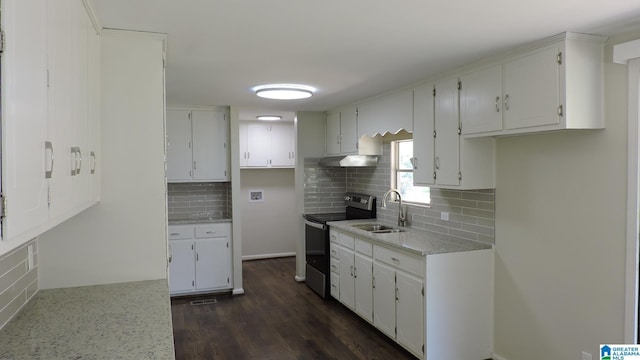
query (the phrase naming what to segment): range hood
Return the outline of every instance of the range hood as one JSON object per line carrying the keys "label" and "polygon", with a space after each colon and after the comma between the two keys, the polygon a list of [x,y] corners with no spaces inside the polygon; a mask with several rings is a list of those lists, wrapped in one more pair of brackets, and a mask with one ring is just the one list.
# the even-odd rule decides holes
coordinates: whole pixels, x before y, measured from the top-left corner
{"label": "range hood", "polygon": [[334,156],[321,158],[319,162],[319,166],[330,167],[372,167],[377,165],[379,159],[379,155],[345,155],[341,156]]}

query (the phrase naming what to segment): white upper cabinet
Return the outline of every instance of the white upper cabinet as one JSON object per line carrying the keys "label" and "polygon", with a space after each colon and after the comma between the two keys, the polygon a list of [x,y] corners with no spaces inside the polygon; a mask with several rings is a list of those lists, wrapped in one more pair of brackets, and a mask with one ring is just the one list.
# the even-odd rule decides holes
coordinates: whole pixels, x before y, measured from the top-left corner
{"label": "white upper cabinet", "polygon": [[229,180],[228,126],[228,119],[224,110],[196,110],[175,108],[167,110],[167,181],[172,182],[224,182]]}
{"label": "white upper cabinet", "polygon": [[504,80],[504,130],[527,128],[548,125],[560,124],[561,114],[559,73],[561,64],[559,58],[562,51],[558,45],[553,45],[507,62],[503,66]]}
{"label": "white upper cabinet", "polygon": [[167,109],[166,114],[167,152],[167,179],[170,181],[189,181],[192,177],[192,155],[191,151],[192,143],[190,114],[190,110],[177,110]]}
{"label": "white upper cabinet", "polygon": [[491,67],[474,70],[462,76],[461,115],[463,134],[468,137],[492,136],[531,133],[554,130],[573,129],[600,129],[604,127],[603,108],[603,44],[606,38],[599,36],[570,33],[565,33],[546,40],[533,49],[509,57]]}
{"label": "white upper cabinet", "polygon": [[248,122],[242,121],[239,126],[240,162],[240,168],[269,168],[276,167],[287,168],[295,166],[295,130],[292,122],[276,122],[270,123],[262,121],[256,121]]}
{"label": "white upper cabinet", "polygon": [[211,111],[193,110],[192,115],[193,160],[193,181],[228,181],[228,153],[227,149],[228,137],[228,122],[224,112],[220,111]]}
{"label": "white upper cabinet", "polygon": [[413,179],[416,184],[431,185],[435,183],[435,172],[434,161],[435,157],[434,126],[434,84],[427,84],[414,89],[413,134],[413,151],[414,155],[413,162],[414,167],[413,174]]}
{"label": "white upper cabinet", "polygon": [[27,241],[96,203],[100,197],[98,173],[99,136],[100,40],[82,0],[8,0],[2,2],[2,22],[6,40],[2,64],[2,160],[3,168],[2,177],[3,193],[10,211],[2,221],[2,240],[0,244],[0,255]]}
{"label": "white upper cabinet", "polygon": [[495,65],[490,67],[475,71],[461,76],[461,80],[462,86],[460,98],[460,114],[463,134],[473,134],[497,131],[502,129],[502,65]]}
{"label": "white upper cabinet", "polygon": [[458,78],[448,78],[435,83],[435,103],[434,107],[435,127],[435,161],[436,183],[440,185],[452,185],[457,186],[460,182],[460,168],[459,164],[460,154],[459,118],[458,105]]}
{"label": "white upper cabinet", "polygon": [[457,189],[476,189],[495,188],[495,139],[491,138],[473,139],[466,139],[461,137],[459,108],[460,104],[460,87],[457,76],[438,80],[435,84],[427,84],[414,89],[414,131],[413,136],[414,156],[413,160],[414,170],[414,184],[421,185]]}
{"label": "white upper cabinet", "polygon": [[336,155],[341,153],[340,143],[340,112],[338,111],[327,112],[326,125],[326,155]]}
{"label": "white upper cabinet", "polygon": [[412,131],[413,125],[413,92],[410,90],[405,90],[373,99],[365,102],[358,105],[358,136],[366,135],[371,136],[378,134],[383,135],[386,133],[396,133],[400,130]]}
{"label": "white upper cabinet", "polygon": [[355,154],[358,150],[357,123],[357,108],[353,106],[342,108],[327,113],[326,128],[326,155]]}

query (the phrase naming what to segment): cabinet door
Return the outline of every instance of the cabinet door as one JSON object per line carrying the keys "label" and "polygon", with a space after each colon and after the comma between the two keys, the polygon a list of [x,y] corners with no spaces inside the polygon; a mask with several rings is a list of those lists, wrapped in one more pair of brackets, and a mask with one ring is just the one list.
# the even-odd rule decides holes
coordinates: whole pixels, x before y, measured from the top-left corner
{"label": "cabinet door", "polygon": [[422,356],[422,347],[424,343],[424,298],[422,294],[423,284],[422,280],[414,276],[408,274],[401,271],[396,271],[396,284],[398,297],[396,305],[397,333],[397,341],[401,344],[405,346],[418,356]]}
{"label": "cabinet door", "polygon": [[270,153],[270,136],[268,124],[258,123],[249,123],[247,126],[247,167],[266,167],[269,165]]}
{"label": "cabinet door", "polygon": [[190,112],[187,110],[166,110],[167,142],[167,177],[168,181],[187,181],[191,179],[192,172],[191,125]]}
{"label": "cabinet door", "polygon": [[327,114],[326,125],[326,155],[336,155],[340,153],[340,112],[331,112]]}
{"label": "cabinet door", "polygon": [[70,145],[76,148],[75,158],[71,161],[75,162],[75,174],[72,178],[73,186],[71,195],[73,199],[73,210],[69,216],[74,215],[84,207],[90,198],[89,167],[89,124],[88,117],[89,113],[88,100],[88,73],[89,69],[88,62],[88,31],[89,19],[82,1],[72,1],[73,9],[72,22],[73,26],[72,63],[73,68],[72,99],[72,120],[73,126],[66,130],[72,133],[73,138]]}
{"label": "cabinet door", "polygon": [[460,98],[460,115],[463,134],[472,134],[502,130],[502,65],[497,65],[468,74],[461,77],[462,86]]}
{"label": "cabinet door", "polygon": [[354,270],[355,266],[354,259],[354,252],[351,250],[340,246],[340,272],[339,276],[340,280],[340,300],[343,304],[351,309],[355,309],[355,297]]}
{"label": "cabinet door", "polygon": [[193,110],[192,115],[193,159],[193,180],[212,180],[223,181],[227,179],[227,133],[226,118],[224,112]]}
{"label": "cabinet door", "polygon": [[414,185],[430,185],[434,184],[434,159],[435,155],[434,130],[434,106],[433,83],[419,87],[414,90],[413,139],[414,166],[413,175]]}
{"label": "cabinet door", "polygon": [[248,126],[246,122],[240,122],[239,125],[239,164],[240,167],[244,167],[248,166],[248,152],[247,129]]}
{"label": "cabinet door", "polygon": [[89,163],[87,167],[90,175],[91,201],[96,202],[100,200],[101,196],[101,189],[100,158],[101,154],[100,127],[100,74],[101,70],[100,65],[100,36],[96,33],[92,23],[88,23],[89,31],[89,104],[89,117],[90,145],[88,149],[89,153],[87,157]]}
{"label": "cabinet door", "polygon": [[373,302],[374,324],[377,328],[395,340],[396,312],[396,297],[395,274],[395,270],[385,265],[376,262],[373,265]]}
{"label": "cabinet door", "polygon": [[357,130],[357,108],[354,106],[341,110],[340,121],[340,153],[356,153],[358,150],[358,140],[359,138]]}
{"label": "cabinet door", "polygon": [[435,161],[436,183],[444,185],[459,185],[459,156],[460,144],[458,106],[458,82],[457,78],[450,78],[435,84],[436,93],[435,98],[435,128],[436,132],[435,145]]}
{"label": "cabinet door", "polygon": [[271,167],[290,167],[294,165],[294,130],[293,123],[274,123],[270,125],[271,143]]}
{"label": "cabinet door", "polygon": [[171,293],[189,291],[193,290],[195,283],[194,245],[193,240],[180,240],[176,241],[169,241],[169,248],[170,260],[169,269],[169,287]]}
{"label": "cabinet door", "polygon": [[545,125],[558,124],[560,120],[558,113],[560,94],[560,79],[559,75],[560,67],[557,61],[557,57],[560,50],[557,44],[542,49],[525,56],[515,59],[504,64],[503,72],[504,80],[504,129],[514,129]]}
{"label": "cabinet door", "polygon": [[373,319],[373,288],[372,284],[373,270],[373,264],[371,259],[359,254],[355,254],[355,312],[371,323]]}
{"label": "cabinet door", "polygon": [[[47,139],[47,88],[46,82],[47,60],[46,18],[47,2],[43,0],[2,0],[1,20],[6,39],[4,52],[2,58],[2,189],[7,199],[9,210],[7,217],[3,223],[3,240],[20,238],[20,243],[29,240],[38,234],[33,231],[47,222],[48,215],[46,170],[50,168],[51,162],[45,159],[45,143]],[[0,255],[10,244],[5,241],[4,246],[0,244]],[[64,149],[53,144],[54,149],[61,155]]]}
{"label": "cabinet door", "polygon": [[196,261],[195,265],[196,277],[196,289],[226,288],[230,286],[230,258],[229,237],[219,237],[217,238],[199,239],[195,241],[195,247]]}
{"label": "cabinet door", "polygon": [[49,45],[48,60],[49,78],[48,101],[48,123],[49,139],[58,153],[54,171],[49,182],[50,209],[49,214],[50,219],[61,219],[71,211],[74,201],[73,193],[72,165],[74,166],[70,148],[75,145],[75,126],[73,119],[77,116],[73,109],[75,103],[73,87],[75,82],[73,73],[75,62],[73,58],[74,37],[72,32],[76,29],[73,25],[74,11],[74,0],[62,0],[58,2],[49,2],[48,19],[49,25],[48,37]]}

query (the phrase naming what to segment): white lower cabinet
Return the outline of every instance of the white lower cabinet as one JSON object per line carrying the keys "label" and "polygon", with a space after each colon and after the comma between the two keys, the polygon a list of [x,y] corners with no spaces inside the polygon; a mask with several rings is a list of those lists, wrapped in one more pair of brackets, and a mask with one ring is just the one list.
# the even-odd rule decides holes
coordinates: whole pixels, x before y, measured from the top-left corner
{"label": "white lower cabinet", "polygon": [[219,224],[185,225],[169,226],[169,247],[170,251],[169,266],[169,286],[171,295],[178,295],[231,289],[231,223],[221,223]]}
{"label": "white lower cabinet", "polygon": [[423,255],[382,245],[377,242],[352,235],[348,232],[331,228],[330,233],[330,275],[332,296],[420,359],[456,360],[465,359],[484,359],[491,357],[493,342],[493,273],[494,253],[492,249]]}
{"label": "white lower cabinet", "polygon": [[374,319],[374,325],[415,355],[422,359],[424,348],[424,277],[408,273],[422,274],[424,270],[424,256],[414,256],[374,245],[373,283]]}

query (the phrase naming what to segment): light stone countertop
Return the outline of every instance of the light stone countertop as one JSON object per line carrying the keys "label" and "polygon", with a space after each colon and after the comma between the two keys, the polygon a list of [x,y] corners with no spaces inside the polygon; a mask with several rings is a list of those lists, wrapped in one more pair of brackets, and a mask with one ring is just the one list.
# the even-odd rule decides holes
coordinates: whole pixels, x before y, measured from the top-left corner
{"label": "light stone countertop", "polygon": [[22,360],[31,359],[53,360],[60,359],[128,359],[175,360],[169,292],[166,280],[148,281],[46,290],[42,290],[27,304],[23,310],[0,331],[0,359]]}
{"label": "light stone countertop", "polygon": [[203,224],[226,223],[231,223],[232,219],[228,218],[224,218],[222,219],[177,219],[169,220],[168,223],[170,225],[178,225]]}
{"label": "light stone countertop", "polygon": [[457,240],[448,240],[438,239],[423,230],[412,228],[402,228],[406,231],[400,232],[386,233],[378,234],[356,228],[351,225],[360,224],[377,224],[398,228],[398,226],[373,219],[361,219],[357,220],[351,220],[328,222],[329,226],[352,234],[359,237],[369,239],[375,242],[398,248],[421,255],[425,255],[486,249],[491,249],[492,245],[474,241],[461,239]]}

